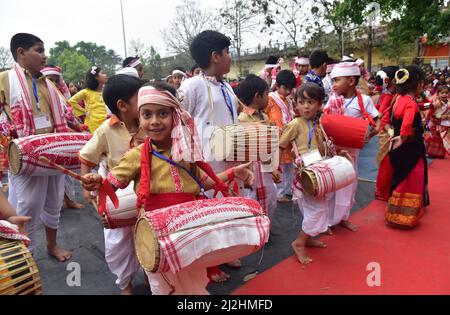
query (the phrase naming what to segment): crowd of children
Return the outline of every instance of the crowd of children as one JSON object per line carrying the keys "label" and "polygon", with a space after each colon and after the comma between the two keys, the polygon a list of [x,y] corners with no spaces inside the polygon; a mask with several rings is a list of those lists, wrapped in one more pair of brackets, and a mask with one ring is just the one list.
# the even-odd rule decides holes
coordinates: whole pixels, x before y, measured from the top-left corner
{"label": "crowd of children", "polygon": [[[323,233],[330,233],[333,226],[340,225],[356,233],[357,227],[349,221],[350,211],[355,203],[358,180],[358,149],[331,145],[321,123],[325,115],[341,115],[369,121],[366,142],[378,134],[380,147],[377,159],[379,168],[375,197],[387,201],[385,222],[393,227],[408,228],[416,226],[429,202],[426,156],[442,158],[450,151],[449,132],[450,125],[449,86],[445,76],[439,75],[426,87],[427,79],[423,71],[415,66],[382,68],[372,82],[362,60],[346,57],[340,62],[330,58],[325,51],[315,50],[308,56],[298,56],[291,64],[292,70],[282,70],[283,59],[271,55],[259,75],[248,75],[234,90],[224,78],[231,68],[230,39],[217,31],[204,31],[194,38],[189,49],[196,64],[188,75],[184,68],[175,68],[165,82],[143,83],[143,65],[138,56],[125,59],[122,70],[108,78],[100,66],[93,65],[87,72],[84,89],[64,82],[60,68],[47,65],[43,41],[34,35],[21,33],[11,38],[11,51],[16,62],[11,70],[0,73],[1,137],[18,138],[36,134],[73,131],[93,133],[92,137],[79,153],[83,183],[83,197],[89,202],[96,202],[96,192],[105,184],[117,189],[134,188],[140,205],[149,211],[198,199],[202,188],[210,198],[218,185],[205,162],[213,169],[219,180],[227,183],[236,193],[258,201],[272,220],[276,214],[277,203],[287,203],[296,200],[303,219],[301,231],[291,246],[300,263],[307,264],[312,261],[306,247],[327,247],[317,238]],[[30,251],[34,250],[38,220],[45,225],[48,252],[62,262],[70,259],[71,253],[57,245],[56,238],[63,199],[69,207],[80,207],[75,201],[74,182],[63,175],[49,176],[9,175],[9,202],[0,194],[0,215],[11,223],[24,225],[31,242]],[[276,125],[279,131],[279,165],[268,172],[262,162],[247,163],[215,160],[210,145],[211,134],[219,127],[249,123]],[[303,189],[300,178],[308,158],[329,159],[334,153],[350,159],[356,177],[349,185],[321,196],[312,196]],[[134,249],[134,227],[104,229],[106,262],[123,294],[131,294],[133,290],[131,283],[140,266]],[[207,281],[225,281],[230,277],[217,266],[198,268],[194,266],[178,272],[146,273],[152,294],[206,294]],[[240,267],[241,261],[230,261],[229,266]],[[415,206],[404,207],[407,202]]]}

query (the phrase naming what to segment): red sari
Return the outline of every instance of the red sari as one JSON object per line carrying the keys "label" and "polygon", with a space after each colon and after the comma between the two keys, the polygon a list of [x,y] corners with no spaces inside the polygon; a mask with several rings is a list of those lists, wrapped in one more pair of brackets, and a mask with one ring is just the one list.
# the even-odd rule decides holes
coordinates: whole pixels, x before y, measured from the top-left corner
{"label": "red sari", "polygon": [[411,228],[417,225],[420,219],[425,214],[425,208],[429,203],[429,198],[427,185],[428,181],[427,165],[421,117],[417,102],[411,97],[406,95],[400,97],[397,101],[393,109],[393,115],[392,122],[394,129],[394,136],[400,136],[404,139],[402,145],[396,149],[389,152],[389,156],[393,169],[392,193],[388,205],[385,217],[386,223],[392,226],[403,228]]}
{"label": "red sari", "polygon": [[393,94],[385,93],[380,96],[379,103],[380,105],[379,110],[382,115],[382,122],[380,126],[379,140],[379,144],[380,148],[377,157],[377,162],[379,166],[376,182],[375,198],[384,201],[388,201],[390,194],[391,184],[393,176],[393,172],[388,153],[389,144],[390,138],[389,134],[385,131],[384,127],[388,124],[390,124],[390,117],[391,111],[395,96]]}

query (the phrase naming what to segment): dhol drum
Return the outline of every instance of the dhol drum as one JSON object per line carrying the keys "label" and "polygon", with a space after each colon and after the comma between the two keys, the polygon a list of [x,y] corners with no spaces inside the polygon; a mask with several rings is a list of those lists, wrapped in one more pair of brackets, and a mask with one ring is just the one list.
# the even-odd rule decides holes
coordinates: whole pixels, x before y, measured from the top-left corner
{"label": "dhol drum", "polygon": [[265,162],[272,161],[279,153],[279,132],[278,127],[259,123],[246,123],[239,125],[229,125],[217,128],[213,133],[210,142],[211,149],[214,157],[220,161],[258,161]]}
{"label": "dhol drum", "polygon": [[316,197],[322,197],[329,193],[334,192],[352,183],[356,178],[356,174],[351,162],[346,158],[339,156],[334,156],[333,158],[322,160],[311,165],[301,171],[301,184],[304,191],[310,195]]}
{"label": "dhol drum", "polygon": [[42,294],[42,287],[38,268],[31,254],[25,245],[21,241],[0,239],[0,295],[38,295]]}
{"label": "dhol drum", "polygon": [[117,190],[116,194],[119,200],[119,207],[120,208],[116,209],[110,199],[107,198],[105,213],[98,213],[103,219],[103,224],[106,229],[114,229],[129,226],[135,225],[137,220],[138,215],[137,206],[137,198],[136,194],[134,190],[134,182],[131,182],[128,187],[122,190]]}
{"label": "dhol drum", "polygon": [[8,152],[9,164],[11,172],[16,175],[43,176],[47,176],[60,175],[60,171],[39,160],[39,156],[43,156],[56,163],[70,170],[75,171],[80,168],[80,161],[78,157],[78,153],[93,135],[86,133],[53,133],[51,134],[33,135],[14,140],[10,143]]}
{"label": "dhol drum", "polygon": [[268,241],[270,225],[270,221],[259,204],[254,200],[237,197],[229,197],[218,199],[204,199],[147,212],[137,221],[135,233],[135,246],[138,259],[142,267],[149,272],[165,272],[170,271],[175,273],[186,267],[194,264],[199,267],[211,267],[246,256],[260,249]]}
{"label": "dhol drum", "polygon": [[360,149],[364,146],[369,130],[369,121],[357,118],[342,115],[332,114],[326,114],[321,118],[321,123],[325,132],[335,145],[343,147]]}

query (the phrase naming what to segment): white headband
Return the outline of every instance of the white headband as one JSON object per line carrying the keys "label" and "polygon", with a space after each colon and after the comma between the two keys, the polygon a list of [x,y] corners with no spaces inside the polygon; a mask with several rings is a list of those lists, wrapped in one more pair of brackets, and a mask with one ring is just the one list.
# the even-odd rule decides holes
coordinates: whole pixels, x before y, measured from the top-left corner
{"label": "white headband", "polygon": [[139,58],[137,59],[128,65],[128,67],[134,68],[142,64]]}
{"label": "white headband", "polygon": [[302,57],[298,58],[296,58],[295,61],[296,64],[301,65],[309,65],[309,63],[310,63],[308,58]]}
{"label": "white headband", "polygon": [[172,72],[172,76],[178,74],[183,75],[181,76],[186,77],[186,74],[183,72],[179,70],[175,70]]}
{"label": "white headband", "polygon": [[134,77],[139,78],[139,77],[138,73],[136,69],[131,67],[126,67],[116,72],[116,75],[123,74],[121,75],[126,75]]}
{"label": "white headband", "polygon": [[61,73],[59,71],[53,70],[41,70],[41,73],[46,76],[51,75],[56,75],[61,76]]}
{"label": "white headband", "polygon": [[341,62],[343,63],[336,64],[330,74],[330,77],[333,79],[337,77],[361,76],[361,72],[359,67],[356,63],[352,62]]}
{"label": "white headband", "polygon": [[360,59],[357,59],[356,62],[357,65],[359,66],[363,64],[364,64],[364,60]]}

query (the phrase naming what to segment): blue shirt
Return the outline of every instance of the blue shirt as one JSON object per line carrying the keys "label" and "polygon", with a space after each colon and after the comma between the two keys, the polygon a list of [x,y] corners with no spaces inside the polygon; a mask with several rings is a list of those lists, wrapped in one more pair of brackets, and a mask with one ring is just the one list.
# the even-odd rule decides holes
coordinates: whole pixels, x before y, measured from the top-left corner
{"label": "blue shirt", "polygon": [[313,70],[309,70],[306,76],[305,75],[305,80],[308,82],[316,83],[317,84],[323,88],[324,87],[323,84],[321,77],[316,74]]}

